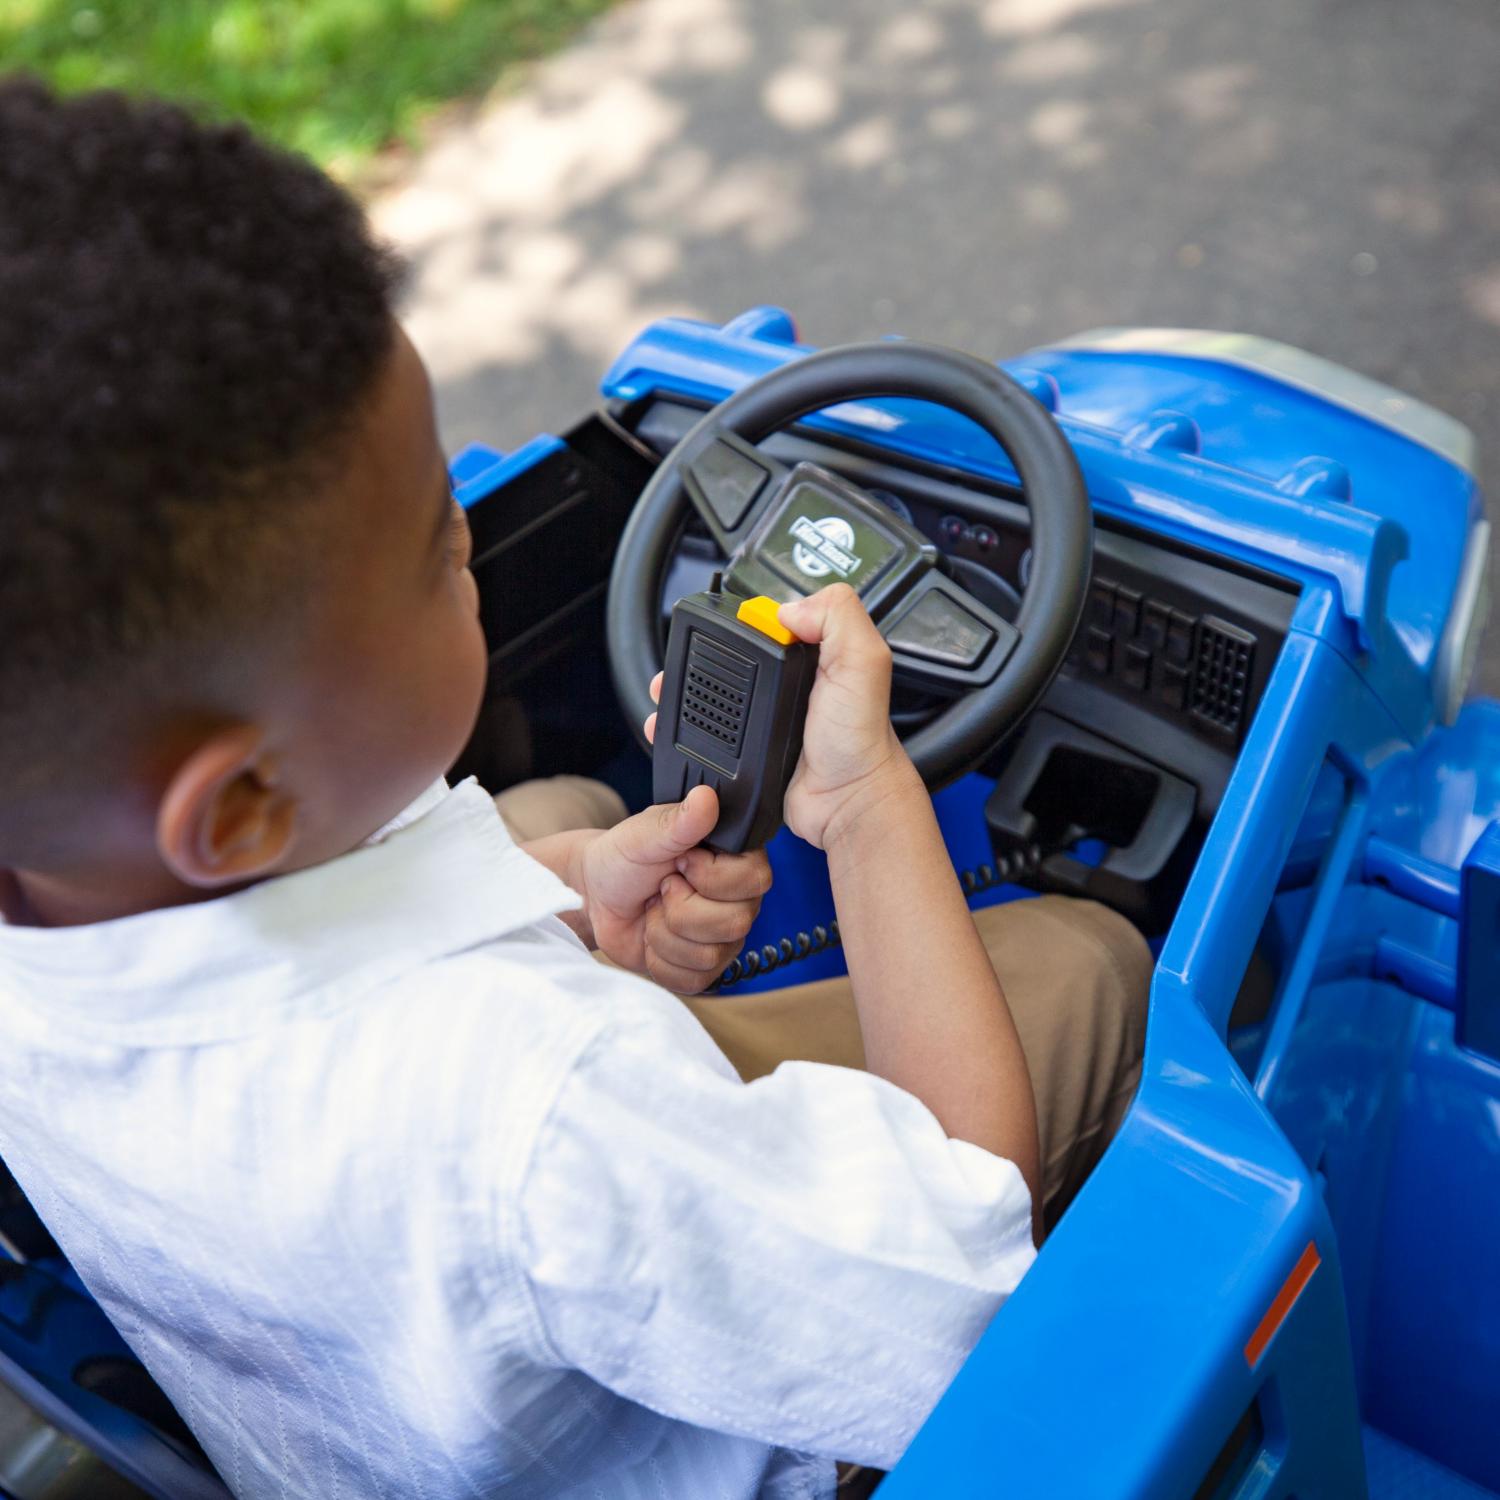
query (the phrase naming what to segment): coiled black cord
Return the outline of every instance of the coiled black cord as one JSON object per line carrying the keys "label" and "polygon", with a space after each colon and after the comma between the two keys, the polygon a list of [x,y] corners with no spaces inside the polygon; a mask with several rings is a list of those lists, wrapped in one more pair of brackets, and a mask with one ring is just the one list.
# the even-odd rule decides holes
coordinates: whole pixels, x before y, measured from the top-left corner
{"label": "coiled black cord", "polygon": [[[825,926],[821,924],[756,948],[750,948],[730,962],[716,983],[715,990],[721,992],[745,980],[767,973],[841,944],[838,920],[834,920]],[[994,863],[955,872],[966,897],[975,896],[1002,884],[1016,884],[1035,877],[1045,857],[1042,847],[1035,844],[997,857]]]}

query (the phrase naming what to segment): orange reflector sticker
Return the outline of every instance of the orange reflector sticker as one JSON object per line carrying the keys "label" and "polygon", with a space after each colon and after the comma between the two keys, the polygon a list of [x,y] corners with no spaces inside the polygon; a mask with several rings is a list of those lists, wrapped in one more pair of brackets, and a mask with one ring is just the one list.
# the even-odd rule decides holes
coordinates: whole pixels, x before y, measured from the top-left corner
{"label": "orange reflector sticker", "polygon": [[1320,1257],[1313,1242],[1309,1242],[1293,1269],[1280,1289],[1245,1347],[1245,1357],[1251,1368],[1256,1364],[1320,1264]]}

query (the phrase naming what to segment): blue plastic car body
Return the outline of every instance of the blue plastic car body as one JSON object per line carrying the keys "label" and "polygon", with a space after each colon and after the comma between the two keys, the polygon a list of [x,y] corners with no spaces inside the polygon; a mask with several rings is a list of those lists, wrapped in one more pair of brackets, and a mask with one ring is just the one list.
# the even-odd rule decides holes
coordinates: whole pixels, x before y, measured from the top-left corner
{"label": "blue plastic car body", "polygon": [[[1500,705],[1462,701],[1483,615],[1488,536],[1468,432],[1445,416],[1320,360],[1259,340],[1158,330],[1112,330],[1035,351],[1005,366],[1051,411],[1080,458],[1099,526],[1093,593],[1075,651],[1044,706],[1151,766],[1192,791],[1191,857],[1135,911],[1157,951],[1141,1089],[1118,1137],[881,1492],[883,1500],[1013,1496],[1121,1500],[1500,1494]],[[605,376],[606,426],[589,437],[539,437],[508,456],[476,446],[454,460],[454,487],[475,520],[480,584],[514,564],[538,494],[564,492],[571,526],[587,511],[606,439],[638,466],[592,534],[594,581],[548,618],[590,629],[622,504],[683,420],[803,352],[788,314],[762,307],[720,328],[671,319],[646,329]],[[1016,476],[993,441],[956,415],[908,401],[855,402],[806,419],[795,439],[882,481],[950,551],[960,529],[972,561],[1016,520]],[[752,989],[818,976],[840,966],[834,947],[799,960],[789,936],[828,922],[833,912],[820,857],[784,832],[771,847],[777,882],[751,938]],[[995,875],[995,805],[1015,762],[999,760],[935,794],[956,867],[974,873],[975,903],[1025,897]],[[48,1378],[56,1424],[82,1434],[149,1494],[181,1494],[135,1434],[92,1427],[88,1402],[69,1404],[60,1358]],[[1026,867],[1029,881],[1090,892],[1131,889],[1131,862],[1096,835]],[[491,582],[499,678],[524,682],[539,637],[517,632]],[[596,732],[613,703],[574,694],[551,744]],[[1271,625],[1239,624],[1208,597],[1217,579],[1227,600],[1255,598]],[[24,1339],[0,1340],[6,1373],[26,1364]],[[629,782],[632,748],[593,770]],[[941,494],[969,496],[950,533]]]}
{"label": "blue plastic car body", "polygon": [[[1500,720],[1500,705],[1461,702],[1484,614],[1488,533],[1467,430],[1416,402],[1307,355],[1257,339],[1156,330],[1112,330],[1032,352],[1005,366],[1052,410],[1082,463],[1098,521],[1279,578],[1293,595],[1287,626],[1180,900],[1159,935],[1142,1088],[1119,1137],[882,1492],[887,1497],[1339,1497],[1500,1492],[1500,849]],[[603,390],[616,403],[714,402],[803,351],[786,313],[758,308],[720,329],[671,319],[648,328],[613,364]],[[970,423],[929,406],[880,400],[809,417],[803,429],[976,480],[1017,482],[1002,452]],[[751,939],[751,951],[833,913],[816,857],[784,832],[773,846],[778,884]],[[990,855],[982,809],[994,782],[974,774],[936,796],[956,866],[980,866]],[[494,468],[480,450],[459,465],[470,502],[552,449],[543,438]],[[1264,1015],[1231,1033],[1230,1017],[1257,949],[1274,988]],[[827,955],[753,981],[765,988],[838,967]]]}

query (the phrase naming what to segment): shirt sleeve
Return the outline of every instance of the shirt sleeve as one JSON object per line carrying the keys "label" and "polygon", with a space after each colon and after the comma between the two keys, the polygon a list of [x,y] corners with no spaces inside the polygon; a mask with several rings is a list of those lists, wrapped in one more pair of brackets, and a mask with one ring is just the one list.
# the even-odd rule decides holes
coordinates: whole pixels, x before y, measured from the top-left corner
{"label": "shirt sleeve", "polygon": [[611,1390],[668,1416],[772,1444],[888,1468],[895,1463],[1033,1257],[1029,1193],[1016,1165],[947,1135],[916,1097],[871,1074],[795,1061],[748,1085],[740,1081],[696,1019],[675,998],[641,985],[578,1058],[539,1134],[520,1194],[520,1256],[540,1322],[558,1362],[582,1370]]}

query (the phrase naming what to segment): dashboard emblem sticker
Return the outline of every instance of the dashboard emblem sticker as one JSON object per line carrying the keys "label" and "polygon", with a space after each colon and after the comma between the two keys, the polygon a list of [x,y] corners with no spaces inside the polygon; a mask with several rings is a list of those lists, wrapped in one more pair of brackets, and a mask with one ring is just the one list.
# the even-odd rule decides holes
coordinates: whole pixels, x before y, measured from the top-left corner
{"label": "dashboard emblem sticker", "polygon": [[823,578],[833,573],[846,580],[860,568],[862,560],[850,550],[855,540],[854,528],[841,516],[828,516],[815,521],[804,515],[799,515],[789,528],[794,539],[793,560],[797,568],[809,578]]}

